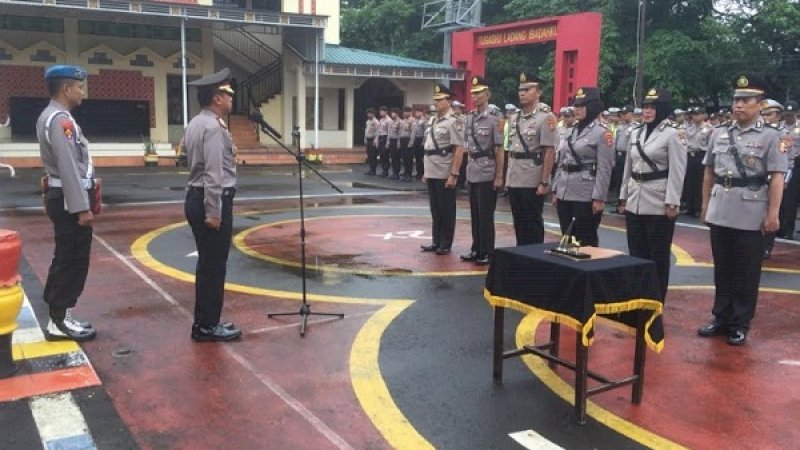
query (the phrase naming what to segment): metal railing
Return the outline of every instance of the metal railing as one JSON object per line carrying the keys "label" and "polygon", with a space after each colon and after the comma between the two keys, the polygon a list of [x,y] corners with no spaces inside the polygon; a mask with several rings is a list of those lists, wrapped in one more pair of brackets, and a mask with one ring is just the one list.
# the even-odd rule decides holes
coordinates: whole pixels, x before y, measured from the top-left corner
{"label": "metal railing", "polygon": [[238,104],[245,108],[248,116],[252,112],[257,111],[262,103],[266,102],[282,91],[282,79],[283,73],[282,60],[279,59],[264,67],[240,83],[238,95]]}
{"label": "metal railing", "polygon": [[236,29],[214,30],[214,38],[245,60],[255,68],[261,68],[269,65],[276,61],[281,59],[281,54],[272,48],[252,33],[242,28],[234,28]]}

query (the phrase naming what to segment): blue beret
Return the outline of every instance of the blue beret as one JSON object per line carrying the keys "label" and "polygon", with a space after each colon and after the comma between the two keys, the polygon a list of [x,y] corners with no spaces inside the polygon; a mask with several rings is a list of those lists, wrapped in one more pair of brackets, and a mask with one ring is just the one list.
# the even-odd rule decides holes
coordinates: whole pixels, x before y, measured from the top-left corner
{"label": "blue beret", "polygon": [[79,66],[67,65],[55,65],[47,69],[44,76],[45,79],[58,78],[67,78],[82,81],[86,79],[87,75],[86,70]]}

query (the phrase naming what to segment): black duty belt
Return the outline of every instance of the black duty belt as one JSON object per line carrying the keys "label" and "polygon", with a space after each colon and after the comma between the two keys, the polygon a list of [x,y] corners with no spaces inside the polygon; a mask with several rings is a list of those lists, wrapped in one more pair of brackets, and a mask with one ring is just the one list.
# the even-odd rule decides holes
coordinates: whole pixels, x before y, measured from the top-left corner
{"label": "black duty belt", "polygon": [[644,182],[668,178],[669,170],[662,170],[660,171],[643,173],[631,172],[631,178],[638,182]]}
{"label": "black duty belt", "polygon": [[[223,188],[222,192],[222,196],[233,196],[236,192],[236,187],[226,187],[228,188]],[[201,194],[204,194],[205,188],[200,186],[192,186],[188,186],[188,191]]]}
{"label": "black duty belt", "polygon": [[694,157],[700,155],[700,156],[704,156],[706,152],[698,149],[699,150],[691,150],[687,153],[691,156]]}
{"label": "black duty belt", "polygon": [[478,159],[484,157],[488,157],[493,159],[495,155],[493,151],[481,151],[477,152],[470,152],[468,156],[472,159]]}
{"label": "black duty belt", "polygon": [[454,147],[452,146],[442,148],[433,150],[425,150],[425,155],[428,156],[438,155],[442,156],[446,156],[449,154],[454,152]]}
{"label": "black duty belt", "polygon": [[534,152],[510,152],[509,156],[514,159],[526,160],[529,159],[535,159],[536,155]]}
{"label": "black duty belt", "polygon": [[724,176],[715,176],[715,183],[721,185],[726,188],[737,187],[752,187],[759,188],[767,183],[767,178],[758,176],[756,177],[745,177],[747,178]]}
{"label": "black duty belt", "polygon": [[593,176],[596,172],[596,164],[591,163],[589,164],[563,164],[559,167],[563,170],[568,173],[572,173],[586,171],[590,171]]}

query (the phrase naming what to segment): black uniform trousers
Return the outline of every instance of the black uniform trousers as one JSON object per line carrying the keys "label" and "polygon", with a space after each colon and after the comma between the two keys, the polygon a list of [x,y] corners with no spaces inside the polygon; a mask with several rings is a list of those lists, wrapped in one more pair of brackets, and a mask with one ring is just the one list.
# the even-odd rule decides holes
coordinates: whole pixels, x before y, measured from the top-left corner
{"label": "black uniform trousers", "polygon": [[588,202],[568,201],[558,200],[557,205],[557,210],[561,232],[564,233],[569,226],[574,216],[575,222],[572,230],[572,234],[579,242],[581,246],[598,246],[599,240],[597,231],[602,217],[602,213],[597,214],[593,214],[592,207],[592,202]]}
{"label": "black uniform trousers", "polygon": [[621,188],[621,184],[623,175],[626,156],[626,153],[617,151],[615,154],[615,162],[612,171],[609,186],[609,201],[617,202],[618,201]]}
{"label": "black uniform trousers", "polygon": [[235,189],[227,188],[223,191],[222,204],[221,224],[219,230],[214,230],[206,226],[205,221],[206,217],[203,192],[189,188],[185,202],[185,214],[190,226],[196,243],[198,254],[198,261],[196,267],[194,323],[204,327],[216,326],[219,322],[224,300],[224,288],[229,250],[231,245],[233,216],[232,211]]}
{"label": "black uniform trousers", "polygon": [[485,182],[469,183],[469,196],[471,216],[471,221],[472,241],[471,252],[481,257],[488,256],[494,253],[495,241],[495,228],[494,217],[497,197],[497,193],[494,188],[494,180]]}
{"label": "black uniform trousers", "polygon": [[538,196],[536,193],[536,188],[508,188],[508,196],[511,208],[517,246],[523,245],[543,243],[544,239],[544,226],[542,214],[544,200],[544,196]]}
{"label": "black uniform trousers", "polygon": [[403,172],[404,176],[410,177],[412,176],[414,151],[413,148],[409,147],[410,138],[400,138],[399,143],[403,166]]}
{"label": "black uniform trousers", "polygon": [[702,187],[704,172],[704,167],[702,162],[705,156],[705,152],[698,151],[687,154],[687,167],[683,191],[685,198],[685,204],[687,211],[691,214],[700,214],[702,207]]}
{"label": "black uniform trousers", "polygon": [[786,185],[780,210],[780,235],[788,239],[794,238],[797,215],[797,208],[798,196],[800,196],[800,155],[795,160],[790,180]]}
{"label": "black uniform trousers", "polygon": [[451,249],[454,237],[455,226],[456,218],[456,190],[452,188],[445,188],[446,179],[427,179],[426,183],[428,190],[431,214],[432,216],[432,235],[433,239],[432,244],[440,249]]}
{"label": "black uniform trousers", "polygon": [[368,138],[366,150],[367,150],[367,160],[370,173],[375,174],[377,169],[378,149],[375,144],[373,138]]}
{"label": "black uniform trousers", "polygon": [[715,296],[712,312],[718,321],[732,330],[747,330],[755,314],[761,271],[764,239],[760,230],[753,231],[736,229],[709,224],[714,268]]}
{"label": "black uniform trousers", "polygon": [[399,175],[401,166],[400,152],[399,143],[399,139],[389,139],[389,148],[391,164],[392,171],[392,175]]}
{"label": "black uniform trousers", "polygon": [[382,171],[381,175],[387,175],[390,168],[389,159],[388,135],[379,135],[378,142],[378,149],[381,165]]}
{"label": "black uniform trousers", "polygon": [[415,160],[416,172],[417,178],[422,178],[424,171],[424,155],[423,138],[415,138],[413,145],[413,156]]}
{"label": "black uniform trousers", "polygon": [[671,248],[675,225],[675,221],[670,219],[665,215],[642,215],[626,212],[626,232],[629,251],[630,255],[654,261],[658,272],[661,296],[660,300],[665,301],[669,283]]}
{"label": "black uniform trousers", "polygon": [[75,306],[79,297],[83,292],[89,269],[92,238],[93,231],[92,227],[85,227],[78,224],[78,214],[72,214],[65,210],[63,192],[61,188],[49,188],[45,194],[46,212],[54,227],[55,248],[44,289],[43,298],[50,308],[50,317],[55,320],[63,320],[67,309]]}

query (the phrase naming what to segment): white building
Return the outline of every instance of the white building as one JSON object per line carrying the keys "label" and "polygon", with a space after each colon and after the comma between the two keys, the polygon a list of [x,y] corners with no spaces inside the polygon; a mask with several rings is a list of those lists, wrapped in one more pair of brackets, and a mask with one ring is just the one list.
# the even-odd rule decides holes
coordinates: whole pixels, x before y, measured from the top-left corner
{"label": "white building", "polygon": [[367,107],[429,104],[434,83],[442,79],[463,80],[463,72],[445,65],[346,48],[339,46],[339,0],[197,0],[151,1],[129,0],[0,0],[0,161],[27,168],[40,166],[34,127],[36,117],[47,102],[43,71],[53,64],[79,64],[89,71],[86,101],[74,114],[91,142],[96,165],[141,165],[144,139],[158,142],[159,155],[172,157],[186,121],[199,111],[193,89],[188,90],[185,108],[183,83],[228,66],[232,69],[236,91],[235,112],[229,119],[232,132],[243,155],[259,146],[271,144],[267,136],[258,135],[246,119],[257,107],[272,126],[282,132],[285,144],[291,144],[292,127],[300,126],[302,147],[322,149],[351,149],[362,144],[364,111]]}

